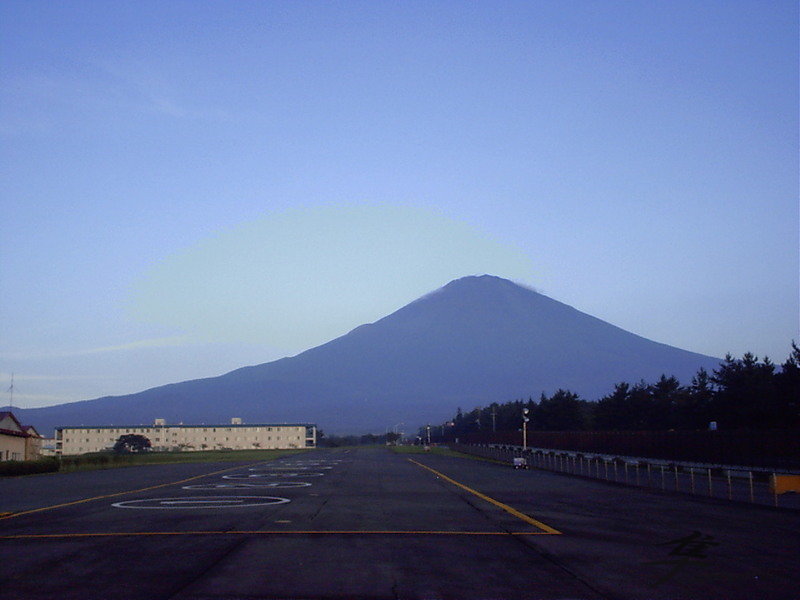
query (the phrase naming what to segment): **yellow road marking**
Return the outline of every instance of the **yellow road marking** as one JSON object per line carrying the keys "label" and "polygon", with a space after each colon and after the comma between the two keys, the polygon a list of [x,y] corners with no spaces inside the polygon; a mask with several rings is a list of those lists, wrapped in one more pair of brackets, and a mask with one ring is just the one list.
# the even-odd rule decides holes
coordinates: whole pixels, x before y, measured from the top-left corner
{"label": "yellow road marking", "polygon": [[253,465],[262,463],[265,461],[258,461],[260,462],[247,464],[216,471],[180,480],[137,489],[107,494],[54,505],[14,513],[0,514],[0,520],[12,518],[20,516],[74,505],[101,499],[117,497],[123,495],[152,490],[175,485],[230,471],[249,467]]}
{"label": "yellow road marking", "polygon": [[409,458],[410,462],[433,473],[439,477],[460,488],[465,490],[482,499],[502,509],[525,522],[531,524],[549,534],[561,534],[561,532],[509,506],[456,481],[449,477],[421,463]]}
{"label": "yellow road marking", "polygon": [[79,538],[110,537],[202,536],[225,535],[424,535],[447,536],[467,536],[550,535],[552,533],[542,531],[538,532],[470,531],[404,530],[332,530],[328,531],[314,530],[230,530],[228,531],[183,531],[161,532],[115,532],[81,533],[35,534],[0,535],[0,540],[66,539]]}

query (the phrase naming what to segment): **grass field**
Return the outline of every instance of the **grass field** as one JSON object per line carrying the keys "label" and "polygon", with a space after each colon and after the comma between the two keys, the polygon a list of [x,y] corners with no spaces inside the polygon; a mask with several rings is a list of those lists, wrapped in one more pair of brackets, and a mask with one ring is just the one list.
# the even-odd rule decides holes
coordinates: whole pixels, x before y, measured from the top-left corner
{"label": "grass field", "polygon": [[411,446],[390,446],[389,448],[394,452],[402,454],[430,454],[455,457],[462,458],[466,458],[474,460],[483,460],[489,462],[499,462],[497,461],[463,453],[455,451],[443,446],[431,446],[428,451],[422,446],[415,445]]}
{"label": "grass field", "polygon": [[[285,450],[217,450],[182,452],[150,452],[138,454],[117,454],[106,452],[63,457],[59,459],[46,459],[35,464],[19,463],[20,468],[8,469],[5,473],[0,468],[0,476],[17,476],[56,471],[63,472],[116,468],[153,464],[247,461],[265,461],[302,452],[304,449],[289,449]],[[492,460],[457,452],[442,446],[432,446],[428,451],[421,446],[388,446],[391,451],[402,454],[431,454],[496,462]],[[376,446],[377,450],[384,446]]]}
{"label": "grass field", "polygon": [[151,452],[140,454],[125,454],[97,453],[65,457],[61,459],[60,471],[67,471],[100,469],[152,464],[217,462],[230,461],[247,461],[270,460],[283,456],[300,453],[304,450],[294,449],[290,450],[234,450],[222,451],[218,450],[183,452]]}
{"label": "grass field", "polygon": [[65,472],[117,468],[153,464],[222,462],[239,461],[264,461],[301,452],[304,450],[294,449],[290,450],[237,450],[224,451],[218,450],[190,452],[151,452],[139,454],[115,454],[110,452],[94,453],[58,458],[54,457],[33,461],[5,461],[0,464],[0,477],[12,477],[57,472]]}

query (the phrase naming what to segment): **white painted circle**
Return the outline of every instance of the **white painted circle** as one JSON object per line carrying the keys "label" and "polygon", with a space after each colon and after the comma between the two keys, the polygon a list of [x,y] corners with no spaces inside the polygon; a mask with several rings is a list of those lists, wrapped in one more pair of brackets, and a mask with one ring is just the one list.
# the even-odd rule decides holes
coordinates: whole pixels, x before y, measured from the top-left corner
{"label": "white painted circle", "polygon": [[247,470],[252,471],[285,470],[307,470],[311,468],[307,466],[287,465],[274,465],[272,466],[264,466],[252,467]]}
{"label": "white painted circle", "polygon": [[262,466],[277,465],[305,465],[316,466],[324,464],[331,464],[324,461],[279,461],[275,462],[263,463]]}
{"label": "white painted circle", "polygon": [[258,506],[267,506],[288,503],[290,499],[268,496],[188,496],[186,497],[160,498],[128,501],[115,503],[111,505],[118,508],[137,509],[159,509],[163,510],[184,509],[209,509],[236,508]]}
{"label": "white painted circle", "polygon": [[275,471],[277,472],[272,472],[241,474],[232,474],[223,476],[223,479],[236,480],[244,480],[271,477],[284,477],[288,478],[295,477],[316,477],[323,476],[324,473],[307,472],[305,473]]}
{"label": "white painted circle", "polygon": [[205,490],[210,489],[242,489],[265,488],[270,488],[274,489],[278,488],[287,489],[298,488],[311,486],[312,483],[292,481],[267,481],[269,482],[233,483],[198,484],[185,486],[181,487],[188,490],[195,489]]}
{"label": "white painted circle", "polygon": [[252,471],[286,471],[305,470],[320,469],[329,470],[333,468],[330,466],[290,466],[286,466],[252,467],[247,470]]}

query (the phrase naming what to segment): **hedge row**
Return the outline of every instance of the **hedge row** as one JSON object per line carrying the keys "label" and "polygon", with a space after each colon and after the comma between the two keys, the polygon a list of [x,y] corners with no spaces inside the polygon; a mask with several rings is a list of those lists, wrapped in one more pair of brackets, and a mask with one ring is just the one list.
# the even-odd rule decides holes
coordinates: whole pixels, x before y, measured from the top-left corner
{"label": "hedge row", "polygon": [[54,472],[59,470],[60,467],[58,458],[45,458],[40,460],[30,461],[4,461],[0,462],[0,476],[9,476],[26,475],[40,473]]}

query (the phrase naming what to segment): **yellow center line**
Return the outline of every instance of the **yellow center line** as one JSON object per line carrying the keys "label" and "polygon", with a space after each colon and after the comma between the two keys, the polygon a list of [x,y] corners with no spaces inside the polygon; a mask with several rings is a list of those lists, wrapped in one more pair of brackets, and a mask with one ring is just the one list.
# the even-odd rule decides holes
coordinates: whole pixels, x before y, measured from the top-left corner
{"label": "yellow center line", "polygon": [[518,535],[551,535],[551,533],[542,531],[538,532],[473,531],[419,530],[307,530],[253,530],[205,531],[194,531],[140,532],[108,532],[86,533],[63,533],[0,535],[0,540],[68,539],[107,537],[146,537],[169,536],[203,536],[226,535],[422,535],[445,536],[495,536]]}
{"label": "yellow center line", "polygon": [[180,480],[137,489],[96,496],[65,503],[42,507],[14,513],[0,514],[0,520],[8,519],[20,516],[79,504],[101,499],[110,498],[172,486],[234,470],[240,469],[263,463],[265,461],[258,461],[260,462],[247,464],[220,470]]}
{"label": "yellow center line", "polygon": [[561,534],[561,532],[509,506],[456,481],[449,477],[427,466],[412,459],[408,458],[409,461],[418,466],[429,471],[448,482],[500,508],[521,520],[534,526],[549,534]]}

